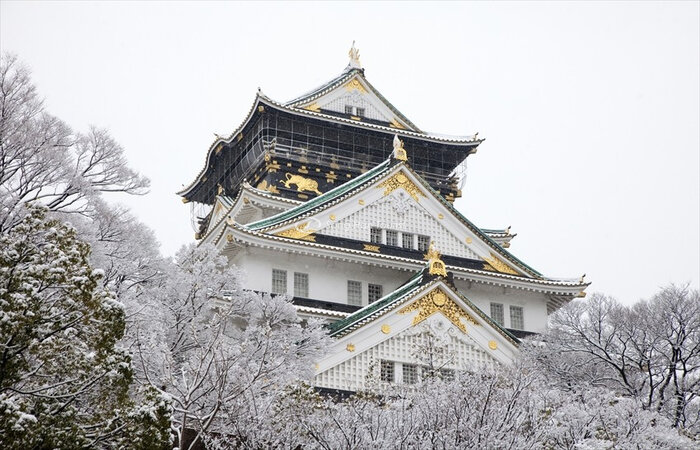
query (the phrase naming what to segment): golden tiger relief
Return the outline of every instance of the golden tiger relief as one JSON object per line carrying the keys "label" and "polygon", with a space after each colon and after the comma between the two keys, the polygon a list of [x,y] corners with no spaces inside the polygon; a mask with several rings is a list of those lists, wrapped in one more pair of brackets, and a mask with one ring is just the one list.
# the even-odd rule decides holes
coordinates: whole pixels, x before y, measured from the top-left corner
{"label": "golden tiger relief", "polygon": [[323,194],[318,190],[318,182],[312,179],[306,178],[299,175],[294,175],[286,172],[285,176],[287,181],[282,180],[278,181],[283,184],[286,188],[290,188],[290,185],[295,184],[297,187],[297,191],[300,192],[306,191],[313,192],[319,195]]}

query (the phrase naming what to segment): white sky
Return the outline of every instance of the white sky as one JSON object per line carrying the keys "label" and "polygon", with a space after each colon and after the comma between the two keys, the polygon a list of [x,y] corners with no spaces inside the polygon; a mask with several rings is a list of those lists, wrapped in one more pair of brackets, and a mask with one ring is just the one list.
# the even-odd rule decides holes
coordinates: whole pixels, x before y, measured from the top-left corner
{"label": "white sky", "polygon": [[151,193],[145,197],[123,200],[145,224],[155,229],[165,254],[173,254],[181,245],[193,241],[188,209],[174,193],[191,182],[200,170],[215,133],[227,135],[240,124],[251,105],[258,85],[271,98],[286,101],[338,75],[347,63],[347,48],[356,39],[368,80],[421,129],[462,136],[478,131],[486,140],[469,160],[467,185],[457,207],[479,226],[489,228],[513,226],[512,253],[550,277],[576,277],[585,272],[593,290],[608,293],[627,303],[649,296],[667,282],[699,284],[700,238],[700,12],[698,2],[542,3],[254,3],[19,2],[1,1],[0,6],[0,50],[15,52],[30,70],[49,111],[80,131],[92,124],[109,129],[126,150],[131,165],[152,179]]}

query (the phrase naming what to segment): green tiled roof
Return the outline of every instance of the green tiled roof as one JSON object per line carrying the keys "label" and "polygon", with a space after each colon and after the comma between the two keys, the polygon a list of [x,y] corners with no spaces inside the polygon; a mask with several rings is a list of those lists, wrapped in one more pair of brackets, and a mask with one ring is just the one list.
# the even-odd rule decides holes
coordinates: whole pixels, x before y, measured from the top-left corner
{"label": "green tiled roof", "polygon": [[262,220],[248,224],[245,227],[251,230],[258,230],[279,224],[304,214],[318,207],[339,197],[357,187],[361,185],[366,181],[381,174],[390,167],[390,160],[388,159],[376,167],[357,177],[325,193],[298,206],[278,214]]}
{"label": "green tiled roof", "polygon": [[488,242],[491,243],[493,248],[507,258],[520,265],[536,277],[543,278],[542,274],[537,271],[517,258],[509,252],[504,249],[496,242],[492,239],[482,230],[476,226],[456,209],[456,208],[434,189],[406,163],[406,166],[428,191],[432,192],[435,197],[449,210],[467,225],[471,229],[483,239]]}
{"label": "green tiled roof", "polygon": [[417,288],[421,286],[423,275],[426,269],[418,272],[410,279],[396,290],[359,310],[347,317],[330,325],[330,333],[332,337],[353,324],[367,317],[393,303],[400,300]]}
{"label": "green tiled roof", "polygon": [[[330,325],[329,330],[332,337],[336,336],[345,331],[349,331],[352,326],[394,304],[414,294],[418,289],[431,283],[432,282],[423,283],[426,268],[417,273],[403,285],[394,291],[375,302],[366,306],[347,317]],[[454,288],[449,289],[455,294],[473,311],[515,344],[519,343],[520,340],[486,314],[458,290]]]}

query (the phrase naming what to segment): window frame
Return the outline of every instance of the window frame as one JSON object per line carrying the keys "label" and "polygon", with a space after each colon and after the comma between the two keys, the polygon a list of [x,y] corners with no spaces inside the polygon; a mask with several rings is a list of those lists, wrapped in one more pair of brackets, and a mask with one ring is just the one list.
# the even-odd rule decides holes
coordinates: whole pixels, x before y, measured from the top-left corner
{"label": "window frame", "polygon": [[[399,232],[396,230],[385,230],[385,245],[395,247],[399,247]],[[390,235],[392,236],[393,242],[392,244],[390,241]]]}
{"label": "window frame", "polygon": [[[293,287],[294,297],[309,298],[309,273],[294,272]],[[303,279],[305,280],[305,286],[299,286],[297,282]],[[304,292],[300,293],[303,288]]]}
{"label": "window frame", "polygon": [[[368,283],[367,292],[368,290],[367,300],[368,298],[368,304],[374,303],[375,302],[383,297],[383,285],[379,284],[372,283]],[[373,287],[375,291],[378,291],[378,297],[376,297],[373,301],[372,299],[373,295],[372,294]],[[377,292],[375,292],[376,296]]]}
{"label": "window frame", "polygon": [[[354,280],[347,280],[347,302],[349,305],[362,306],[362,282]],[[356,286],[357,288],[357,303],[351,302],[351,285]]]}
{"label": "window frame", "polygon": [[[499,325],[504,327],[505,313],[505,309],[503,303],[494,302],[490,302],[490,315],[491,319]],[[496,316],[499,314],[493,310],[500,308],[500,318]]]}
{"label": "window frame", "polygon": [[[276,294],[286,294],[288,287],[287,270],[273,268],[271,278],[271,293]],[[282,277],[277,279],[277,281],[281,286],[282,282],[284,285],[284,289],[280,291],[280,290],[276,289],[276,274]]]}
{"label": "window frame", "polygon": [[[516,330],[524,330],[524,309],[522,306],[514,305],[510,305],[509,309],[510,315],[510,328]],[[515,312],[519,312],[519,318],[517,318]],[[519,323],[515,323],[518,321],[519,319]]]}

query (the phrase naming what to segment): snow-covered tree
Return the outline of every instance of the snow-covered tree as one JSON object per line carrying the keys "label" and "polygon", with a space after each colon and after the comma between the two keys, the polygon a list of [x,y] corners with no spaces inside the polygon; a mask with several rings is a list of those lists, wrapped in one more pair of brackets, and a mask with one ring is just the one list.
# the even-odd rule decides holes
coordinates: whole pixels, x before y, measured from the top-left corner
{"label": "snow-covered tree", "polygon": [[102,272],[93,269],[89,263],[90,246],[78,238],[75,229],[55,219],[47,219],[45,208],[31,207],[20,222],[0,235],[0,430],[5,448],[62,448],[117,447],[126,445],[127,440],[143,448],[163,448],[170,440],[168,426],[170,415],[169,400],[152,389],[131,390],[133,373],[129,354],[117,345],[124,333],[124,311],[112,293],[101,287]]}
{"label": "snow-covered tree", "polygon": [[107,131],[92,127],[87,134],[74,132],[62,121],[46,112],[33,84],[28,70],[20,64],[14,56],[3,54],[0,58],[0,232],[8,229],[20,222],[24,203],[31,202],[44,205],[52,211],[92,214],[94,208],[93,199],[103,192],[123,192],[131,194],[143,194],[148,186],[148,181],[128,167],[121,147],[112,139]]}
{"label": "snow-covered tree", "polygon": [[546,343],[532,354],[561,388],[574,392],[588,389],[592,386],[603,387],[638,401],[641,408],[665,414],[673,426],[693,435],[700,434],[700,296],[697,291],[684,287],[670,286],[663,289],[650,300],[640,302],[630,307],[623,306],[613,299],[602,295],[593,295],[588,301],[577,301],[560,310],[551,318],[551,331],[542,338]]}
{"label": "snow-covered tree", "polygon": [[283,297],[273,297],[243,290],[240,285],[240,275],[214,247],[206,245],[192,246],[180,250],[163,286],[153,287],[144,299],[144,306],[135,319],[134,347],[138,357],[139,376],[145,384],[156,387],[173,398],[175,423],[174,428],[184,449],[199,440],[209,442],[210,446],[234,444],[238,446],[261,448],[270,445],[271,434],[259,432],[271,416],[277,399],[288,389],[312,377],[315,359],[321,354],[327,336],[318,323],[301,324],[292,305]]}

